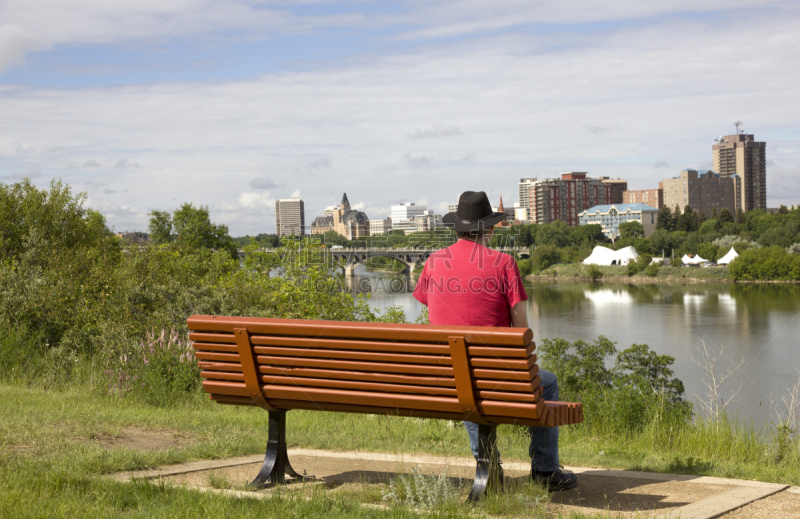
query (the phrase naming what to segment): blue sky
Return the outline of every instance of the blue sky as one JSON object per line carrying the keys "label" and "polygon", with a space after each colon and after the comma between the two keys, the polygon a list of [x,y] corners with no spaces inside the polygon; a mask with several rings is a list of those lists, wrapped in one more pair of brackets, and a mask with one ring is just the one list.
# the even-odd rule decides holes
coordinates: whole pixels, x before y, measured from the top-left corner
{"label": "blue sky", "polygon": [[150,210],[172,210],[185,201],[210,206],[215,221],[227,224],[234,235],[274,231],[274,200],[296,194],[305,198],[308,221],[347,192],[351,202],[373,218],[385,218],[392,203],[411,200],[442,212],[466,189],[482,189],[511,206],[521,177],[547,178],[571,170],[627,179],[632,189],[648,188],[688,167],[710,168],[713,138],[731,133],[736,119],[767,144],[769,206],[800,204],[800,54],[800,9],[795,2],[572,2],[565,5],[536,1],[280,2],[237,0],[223,4],[181,0],[66,3],[10,0],[0,5],[0,182],[12,182],[26,176],[43,188],[55,177],[88,194],[88,204],[102,211],[117,230],[145,230]]}

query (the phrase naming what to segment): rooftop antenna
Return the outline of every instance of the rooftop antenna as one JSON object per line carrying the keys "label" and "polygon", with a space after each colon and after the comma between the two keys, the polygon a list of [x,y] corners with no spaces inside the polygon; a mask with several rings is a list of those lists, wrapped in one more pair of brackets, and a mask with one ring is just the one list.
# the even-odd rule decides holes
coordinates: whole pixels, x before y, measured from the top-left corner
{"label": "rooftop antenna", "polygon": [[733,123],[736,128],[736,133],[738,134],[743,132],[740,129],[740,128],[743,124],[742,122],[737,120],[735,123]]}

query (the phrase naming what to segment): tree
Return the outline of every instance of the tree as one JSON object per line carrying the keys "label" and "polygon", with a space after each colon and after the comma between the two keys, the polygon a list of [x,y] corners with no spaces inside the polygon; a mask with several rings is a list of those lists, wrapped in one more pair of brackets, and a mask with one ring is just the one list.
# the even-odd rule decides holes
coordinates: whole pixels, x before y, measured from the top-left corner
{"label": "tree", "polygon": [[155,243],[172,243],[178,250],[190,252],[206,249],[220,250],[227,251],[233,260],[238,258],[238,250],[232,239],[228,234],[228,227],[223,224],[215,224],[210,221],[208,206],[195,206],[189,203],[185,203],[170,216],[167,212],[155,211],[150,213],[149,230],[156,235]]}
{"label": "tree", "polygon": [[657,218],[657,222],[656,229],[663,229],[667,231],[671,231],[675,230],[675,218],[671,210],[668,206],[664,205],[659,211]]}
{"label": "tree", "polygon": [[729,209],[723,207],[719,212],[718,219],[721,223],[734,222],[734,218]]}
{"label": "tree", "polygon": [[537,245],[533,252],[531,260],[534,268],[538,270],[543,270],[556,263],[560,260],[560,252],[554,245]]}
{"label": "tree", "polygon": [[602,230],[602,226],[598,224],[591,224],[589,225],[580,225],[572,228],[573,241],[578,245],[582,244],[587,245],[593,242],[603,242],[606,238]]}
{"label": "tree", "polygon": [[552,245],[558,247],[564,247],[570,245],[571,241],[571,234],[570,229],[566,223],[560,220],[557,220],[549,224],[540,225],[537,233],[536,242],[537,245]]}
{"label": "tree", "polygon": [[697,231],[700,223],[698,214],[688,205],[686,205],[682,214],[677,217],[676,229],[680,231],[691,232]]}
{"label": "tree", "polygon": [[619,224],[618,229],[620,234],[620,238],[624,239],[627,238],[644,237],[644,229],[642,224],[638,221],[632,221]]}
{"label": "tree", "polygon": [[0,184],[0,258],[16,258],[30,247],[25,244],[36,240],[43,255],[56,249],[68,249],[80,247],[94,247],[111,237],[111,232],[108,228],[103,216],[95,211],[82,207],[86,199],[85,193],[73,195],[70,187],[55,179],[50,182],[49,190],[39,190],[27,178],[20,182],[8,185]]}
{"label": "tree", "polygon": [[172,240],[172,217],[169,212],[163,211],[153,211],[148,214],[150,218],[148,227],[150,236],[150,242],[155,245],[160,245],[170,243]]}
{"label": "tree", "polygon": [[779,207],[778,212],[778,214],[788,214],[789,212],[788,208],[784,205],[782,203]]}

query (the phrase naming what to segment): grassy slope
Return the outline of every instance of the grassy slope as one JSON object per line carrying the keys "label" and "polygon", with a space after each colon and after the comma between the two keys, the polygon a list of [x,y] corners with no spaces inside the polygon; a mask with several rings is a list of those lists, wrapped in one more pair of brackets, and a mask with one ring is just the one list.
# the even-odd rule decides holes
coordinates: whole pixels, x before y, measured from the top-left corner
{"label": "grassy slope", "polygon": [[[262,452],[266,438],[266,414],[258,409],[221,406],[197,398],[178,408],[160,408],[77,392],[52,392],[0,384],[0,484],[5,489],[0,498],[0,517],[78,516],[85,517],[108,517],[124,512],[132,517],[217,515],[235,518],[258,511],[270,516],[280,514],[319,515],[321,508],[340,516],[404,516],[402,508],[385,511],[353,507],[353,498],[343,494],[323,494],[309,501],[289,496],[274,501],[240,501],[152,484],[130,485],[99,479],[96,475],[200,459],[219,458]],[[722,476],[800,484],[796,454],[779,453],[753,435],[725,423],[695,427],[682,432],[645,430],[632,438],[603,433],[591,435],[581,426],[562,428],[561,449],[563,463]],[[288,416],[288,438],[290,445],[339,450],[418,452],[469,456],[468,441],[461,425],[442,421],[295,411]],[[185,447],[162,451],[145,452],[119,448],[109,449],[96,438],[117,435],[127,427],[168,432],[189,439]],[[498,436],[504,459],[527,459],[527,438],[523,428],[501,426]],[[457,506],[446,513],[464,512]]]}
{"label": "grassy slope", "polygon": [[[653,277],[645,276],[641,273],[633,276],[628,276],[626,266],[598,266],[599,270],[604,274],[600,281],[610,281],[632,283],[648,283],[671,282],[687,283],[696,282],[733,282],[728,273],[728,268],[723,266],[703,268],[665,267],[660,268],[657,276]],[[530,277],[534,279],[561,278],[584,280],[589,280],[588,270],[590,265],[574,264],[561,264],[552,266],[544,271]]]}

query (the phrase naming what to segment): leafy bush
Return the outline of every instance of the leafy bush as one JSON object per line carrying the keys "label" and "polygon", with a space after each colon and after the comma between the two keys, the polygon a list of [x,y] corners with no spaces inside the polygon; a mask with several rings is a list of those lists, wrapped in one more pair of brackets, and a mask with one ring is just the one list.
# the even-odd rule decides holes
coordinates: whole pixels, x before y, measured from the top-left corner
{"label": "leafy bush", "polygon": [[554,245],[538,245],[534,250],[531,258],[534,269],[540,271],[546,269],[560,260],[560,252]]}
{"label": "leafy bush", "polygon": [[637,262],[630,260],[627,265],[626,272],[628,276],[632,276],[639,272],[639,267],[637,263]]}
{"label": "leafy bush", "polygon": [[745,250],[729,265],[729,273],[734,280],[800,280],[800,256],[788,253],[784,248],[776,246],[766,248]]}
{"label": "leafy bush", "polygon": [[531,259],[523,259],[518,262],[518,267],[521,275],[526,276],[530,275],[533,271],[533,265]]}
{"label": "leafy bush", "polygon": [[[666,420],[685,424],[691,415],[691,405],[683,399],[684,387],[682,382],[673,376],[671,366],[675,360],[672,356],[654,354],[646,345],[635,344],[621,352],[617,352],[615,344],[601,335],[591,343],[580,340],[571,343],[563,339],[546,339],[539,345],[540,365],[558,376],[561,400],[583,402],[587,426],[612,431],[616,434],[635,433],[654,420]],[[614,368],[608,368],[609,360],[616,355]]]}
{"label": "leafy bush", "polygon": [[587,275],[594,281],[598,280],[598,279],[602,278],[603,274],[602,272],[597,265],[591,264],[587,270]]}
{"label": "leafy bush", "polygon": [[659,271],[660,271],[661,265],[657,263],[650,263],[652,264],[648,265],[644,272],[645,275],[650,277],[654,277],[658,275]]}
{"label": "leafy bush", "polygon": [[161,329],[159,333],[151,330],[142,341],[129,347],[122,347],[118,352],[110,352],[110,364],[103,374],[108,376],[107,390],[110,395],[123,396],[130,392],[150,404],[169,404],[201,388],[199,369],[195,360],[194,351],[186,336],[174,330]]}

